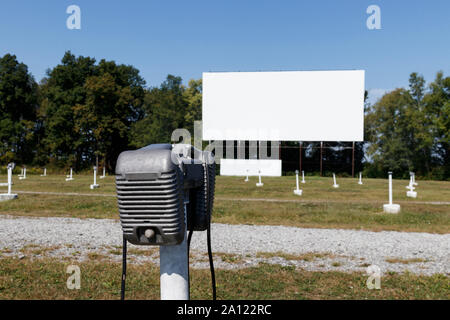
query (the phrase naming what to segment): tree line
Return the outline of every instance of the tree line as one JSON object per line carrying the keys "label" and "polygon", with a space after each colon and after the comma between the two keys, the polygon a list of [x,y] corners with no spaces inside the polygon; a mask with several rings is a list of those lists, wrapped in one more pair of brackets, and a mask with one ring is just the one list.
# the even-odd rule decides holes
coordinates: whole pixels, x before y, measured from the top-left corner
{"label": "tree line", "polygon": [[[18,61],[15,55],[7,54],[0,58],[0,165],[13,161],[20,165],[43,166],[58,168],[72,167],[81,170],[91,167],[98,160],[111,172],[120,152],[154,143],[170,142],[172,131],[177,128],[186,128],[192,132],[194,120],[201,120],[202,80],[191,80],[184,86],[180,77],[170,75],[158,86],[148,86],[135,67],[104,60],[97,61],[90,57],[76,56],[68,51],[57,66],[47,71],[45,76],[38,84],[24,63]],[[385,176],[387,170],[393,170],[399,175],[407,175],[409,171],[415,171],[417,175],[438,179],[448,179],[450,175],[449,161],[450,101],[450,78],[438,72],[435,80],[427,86],[423,76],[411,73],[408,89],[397,89],[384,95],[376,104],[365,104],[365,143],[356,143],[356,168],[373,177]],[[348,162],[349,154],[338,150],[343,143],[336,142],[336,149],[327,149],[326,157],[339,169],[339,163]],[[311,159],[317,158],[317,149],[305,150],[305,165]],[[291,146],[287,141],[283,146]],[[283,152],[288,157],[290,152]]]}
{"label": "tree line", "polygon": [[13,161],[19,164],[56,167],[72,167],[79,171],[95,164],[97,158],[110,170],[114,168],[117,157],[124,150],[141,147],[151,143],[169,141],[173,128],[193,128],[193,120],[201,119],[201,80],[191,80],[186,88],[181,78],[169,74],[160,87],[149,88],[137,69],[129,65],[117,64],[113,61],[102,60],[97,63],[94,58],[81,56],[77,57],[70,52],[66,52],[59,65],[49,70],[38,85],[24,63],[20,63],[14,55],[7,54],[0,59],[0,162],[4,164]]}

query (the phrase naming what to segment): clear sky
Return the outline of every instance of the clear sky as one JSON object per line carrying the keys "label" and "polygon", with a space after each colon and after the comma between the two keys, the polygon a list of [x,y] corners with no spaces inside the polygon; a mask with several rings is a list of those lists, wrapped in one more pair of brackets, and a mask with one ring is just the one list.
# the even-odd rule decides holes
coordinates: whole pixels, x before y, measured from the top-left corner
{"label": "clear sky", "polygon": [[[149,86],[158,86],[169,73],[180,76],[187,82],[190,78],[200,78],[203,71],[250,71],[366,69],[366,86],[373,98],[386,90],[407,86],[409,74],[414,71],[423,74],[428,82],[433,80],[437,71],[442,70],[448,76],[450,71],[450,0],[415,1],[411,0],[340,0],[295,1],[269,0],[162,0],[158,1],[148,0],[109,1],[101,0],[13,0],[0,0],[0,54],[13,53],[30,68],[38,82],[45,76],[45,71],[59,63],[65,51],[70,49],[74,54],[94,57],[98,60],[103,58],[137,67]],[[70,30],[66,27],[67,7],[74,4],[81,8],[81,30]],[[369,30],[366,25],[368,5],[379,5],[381,12],[381,30]]]}

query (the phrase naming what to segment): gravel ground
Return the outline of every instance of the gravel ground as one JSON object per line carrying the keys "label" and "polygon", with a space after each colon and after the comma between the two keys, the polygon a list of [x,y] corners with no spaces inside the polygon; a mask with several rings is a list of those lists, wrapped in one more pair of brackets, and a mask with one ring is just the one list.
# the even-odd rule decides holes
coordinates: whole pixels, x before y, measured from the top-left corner
{"label": "gravel ground", "polygon": [[[292,227],[212,224],[212,246],[215,253],[215,267],[231,269],[255,266],[262,262],[294,266],[313,271],[326,271],[331,270],[348,272],[359,271],[364,272],[369,265],[376,265],[384,272],[410,272],[429,275],[435,273],[450,274],[450,234],[439,234],[396,232],[374,232],[354,230],[298,228]],[[98,258],[121,261],[121,229],[118,220],[100,219],[53,218],[33,218],[0,216],[0,256],[9,256],[39,258],[46,256],[57,257],[67,260],[82,260]],[[206,232],[196,232],[193,237],[191,246],[193,254],[191,265],[197,268],[209,268],[206,253]],[[138,253],[140,247],[130,245],[130,261],[135,263],[158,262],[158,250],[146,248]]]}

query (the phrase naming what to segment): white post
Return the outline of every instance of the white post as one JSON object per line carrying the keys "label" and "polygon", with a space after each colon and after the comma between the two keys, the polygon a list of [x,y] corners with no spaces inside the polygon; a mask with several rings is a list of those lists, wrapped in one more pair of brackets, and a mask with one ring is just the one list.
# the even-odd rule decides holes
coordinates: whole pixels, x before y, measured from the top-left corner
{"label": "white post", "polygon": [[304,171],[302,169],[302,179],[301,183],[305,183]]}
{"label": "white post", "polygon": [[21,173],[17,176],[19,177],[23,177],[24,173],[24,169],[22,166]]}
{"label": "white post", "polygon": [[42,175],[41,176],[45,177],[46,175],[46,168],[44,168],[44,171]]}
{"label": "white post", "polygon": [[246,172],[247,171],[246,179],[243,181],[248,182],[249,180],[249,175],[248,174],[249,170],[247,168]]}
{"label": "white post", "polygon": [[334,188],[338,188],[340,186],[336,184],[336,180],[335,173],[333,173],[333,179],[334,183],[333,186]]}
{"label": "white post", "polygon": [[66,181],[69,181],[74,180],[73,177],[73,170],[74,169],[70,168],[70,173],[68,177],[67,175]]}
{"label": "white post", "polygon": [[362,172],[359,172],[359,180],[358,184],[361,185],[363,184],[362,179]]}
{"label": "white post", "polygon": [[23,168],[23,175],[19,177],[19,180],[23,180],[26,179],[26,172],[27,168],[25,168],[27,167]]}
{"label": "white post", "polygon": [[[160,296],[161,300],[189,300],[189,272],[188,257],[187,242],[186,235],[182,243],[178,245],[166,246],[160,246]],[[185,205],[185,215],[186,213],[186,203]]]}
{"label": "white post", "polygon": [[8,169],[8,195],[11,195],[12,187],[12,169],[10,166]]}
{"label": "white post", "polygon": [[103,167],[103,175],[99,177],[101,178],[99,179],[102,179],[106,177],[105,167]]}
{"label": "white post", "polygon": [[396,214],[400,212],[400,205],[398,204],[393,204],[393,196],[392,191],[393,193],[392,186],[392,172],[389,172],[389,202],[388,204],[384,204],[383,207],[385,213],[389,213]]}
{"label": "white post", "polygon": [[412,173],[410,176],[410,182],[408,186],[406,188],[410,191],[407,191],[406,196],[408,197],[415,198],[417,197],[417,193],[418,192],[414,191],[414,176]]}
{"label": "white post", "polygon": [[412,173],[413,185],[416,185],[417,187],[418,183],[416,183],[415,178],[415,174],[413,171]]}
{"label": "white post", "polygon": [[411,188],[413,184],[413,178],[411,172],[410,174],[410,178],[409,183],[406,187],[407,189],[411,189]]}
{"label": "white post", "polygon": [[256,184],[257,187],[259,187],[263,186],[263,183],[261,181],[261,170],[258,170],[259,178],[259,182],[257,183]]}
{"label": "white post", "polygon": [[99,186],[96,181],[97,168],[98,167],[94,166],[94,183],[91,185],[90,186],[91,189],[98,188]]}
{"label": "white post", "polygon": [[16,194],[12,194],[12,167],[9,165],[8,164],[7,171],[8,175],[7,184],[3,183],[0,185],[7,185],[8,189],[7,193],[0,193],[0,201],[6,201],[18,198],[18,195]]}
{"label": "white post", "polygon": [[389,172],[389,205],[392,205],[393,203],[392,186],[392,172]]}
{"label": "white post", "polygon": [[299,176],[298,178],[299,171],[297,170],[295,171],[296,175],[296,189],[294,190],[294,194],[299,195],[303,194],[302,193],[302,190],[299,189]]}

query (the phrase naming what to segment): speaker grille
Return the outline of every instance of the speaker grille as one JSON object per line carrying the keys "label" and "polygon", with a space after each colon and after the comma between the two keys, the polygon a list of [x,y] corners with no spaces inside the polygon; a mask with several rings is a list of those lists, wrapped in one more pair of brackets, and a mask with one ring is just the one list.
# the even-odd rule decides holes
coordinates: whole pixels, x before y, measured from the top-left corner
{"label": "speaker grille", "polygon": [[[150,180],[136,180],[136,173],[132,180],[127,180],[125,175],[116,175],[116,186],[118,198],[118,204],[122,228],[125,235],[133,236],[135,227],[156,227],[162,232],[161,236],[175,236],[184,233],[184,214],[179,214],[184,212],[183,201],[183,186],[181,173],[177,170],[161,173],[157,178]],[[152,175],[141,175],[146,178]]]}

